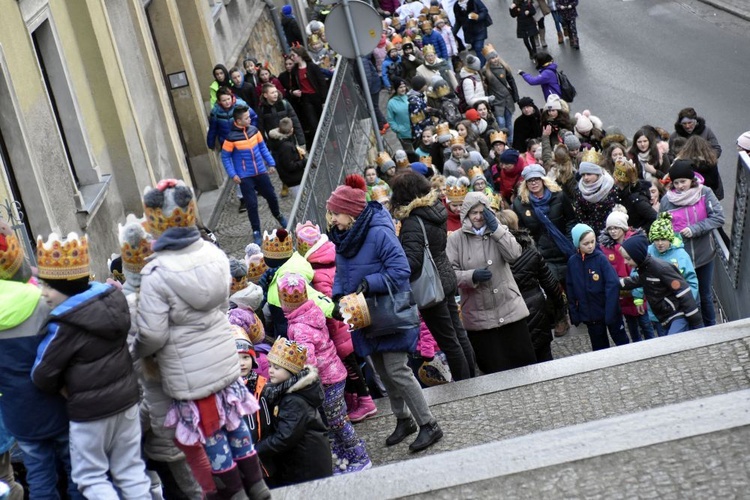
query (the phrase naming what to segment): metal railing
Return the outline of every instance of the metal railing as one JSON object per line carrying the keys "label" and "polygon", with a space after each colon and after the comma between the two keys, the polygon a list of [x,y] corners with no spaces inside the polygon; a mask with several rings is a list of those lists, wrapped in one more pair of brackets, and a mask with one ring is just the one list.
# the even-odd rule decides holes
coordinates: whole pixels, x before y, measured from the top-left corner
{"label": "metal railing", "polygon": [[366,166],[373,163],[369,158],[377,143],[374,134],[379,132],[373,129],[363,92],[355,77],[356,65],[344,58],[339,58],[331,83],[321,119],[312,144],[298,194],[288,219],[288,230],[292,231],[296,223],[309,220],[317,224],[325,231],[326,225],[326,202],[333,190],[342,183],[346,175],[353,173],[363,173]]}
{"label": "metal railing", "polygon": [[22,205],[17,201],[11,201],[6,199],[0,205],[0,220],[5,220],[13,231],[23,247],[24,253],[31,266],[36,266],[36,260],[35,245],[33,244],[25,223],[25,216]]}

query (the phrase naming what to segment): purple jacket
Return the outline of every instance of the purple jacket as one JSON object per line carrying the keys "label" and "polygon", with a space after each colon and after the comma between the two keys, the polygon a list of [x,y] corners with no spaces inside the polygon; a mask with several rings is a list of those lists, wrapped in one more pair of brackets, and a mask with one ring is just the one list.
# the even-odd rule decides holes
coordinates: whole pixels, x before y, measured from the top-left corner
{"label": "purple jacket", "polygon": [[541,85],[545,101],[551,93],[559,96],[561,92],[556,72],[557,64],[553,62],[542,68],[538,76],[534,76],[527,73],[523,73],[522,76],[527,83],[531,85]]}
{"label": "purple jacket", "polygon": [[329,335],[326,323],[326,319],[322,311],[312,300],[308,300],[295,310],[287,315],[288,327],[287,333],[289,338],[305,346],[308,351],[307,363],[317,367],[322,384],[329,385],[345,380],[347,375],[346,369],[337,354],[336,348]]}

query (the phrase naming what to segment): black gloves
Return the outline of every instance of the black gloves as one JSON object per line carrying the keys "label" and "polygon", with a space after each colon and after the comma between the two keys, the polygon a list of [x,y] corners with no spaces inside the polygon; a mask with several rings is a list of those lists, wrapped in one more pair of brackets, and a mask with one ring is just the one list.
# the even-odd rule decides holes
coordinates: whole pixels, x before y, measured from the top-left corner
{"label": "black gloves", "polygon": [[[489,281],[492,277],[492,273],[489,269],[486,268],[482,269],[478,269],[474,270],[472,277],[473,283],[479,283]],[[496,225],[498,223],[495,221]]]}
{"label": "black gloves", "polygon": [[487,228],[493,233],[498,229],[499,225],[498,221],[494,213],[488,208],[484,208],[483,215]]}
{"label": "black gloves", "polygon": [[361,293],[366,296],[369,290],[369,286],[368,283],[366,279],[363,279],[355,291],[355,295]]}
{"label": "black gloves", "polygon": [[334,303],[334,307],[331,313],[331,317],[336,320],[340,321],[344,321],[343,317],[340,310],[339,302],[337,301],[335,302]]}

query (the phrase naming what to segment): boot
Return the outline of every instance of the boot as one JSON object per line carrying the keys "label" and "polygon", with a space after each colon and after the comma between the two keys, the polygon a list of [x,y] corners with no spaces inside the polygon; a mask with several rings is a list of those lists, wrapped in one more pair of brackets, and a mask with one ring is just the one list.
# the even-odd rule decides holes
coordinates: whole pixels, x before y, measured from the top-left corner
{"label": "boot", "polygon": [[577,36],[573,38],[570,39],[572,48],[576,50],[580,50],[579,41],[578,37]]}
{"label": "boot", "polygon": [[[350,415],[356,410],[357,406],[358,397],[357,397],[356,393],[345,392],[344,396],[345,402],[347,409],[347,414]],[[351,421],[351,415],[350,418]]]}
{"label": "boot", "polygon": [[349,418],[352,423],[357,423],[362,421],[369,417],[374,416],[378,411],[376,406],[375,406],[371,396],[359,397],[355,395],[356,401],[357,401],[355,410],[349,413]]}
{"label": "boot", "polygon": [[217,492],[215,498],[229,500],[248,500],[244,490],[239,468],[235,466],[225,472],[217,473],[213,472],[213,477],[217,488]]}
{"label": "boot", "polygon": [[412,417],[402,419],[398,419],[396,428],[392,434],[386,439],[386,445],[391,446],[395,445],[403,441],[408,436],[418,431],[417,426]]}
{"label": "boot", "polygon": [[282,198],[287,197],[289,193],[289,189],[287,185],[286,184],[282,184],[282,189],[281,187],[280,195]]}
{"label": "boot", "polygon": [[567,27],[563,27],[564,38],[565,37],[569,37],[569,31]]}
{"label": "boot", "polygon": [[351,459],[349,460],[349,464],[346,470],[346,473],[357,472],[369,469],[372,467],[372,463],[365,446],[364,442],[360,440],[358,445],[354,447],[351,453]]}
{"label": "boot", "polygon": [[416,439],[409,447],[410,452],[415,452],[423,450],[440,440],[443,436],[443,432],[436,421],[431,422],[431,423],[421,426],[419,433]]}
{"label": "boot", "polygon": [[241,474],[243,487],[250,500],[271,500],[271,494],[264,481],[260,460],[258,454],[254,451],[250,456],[236,461],[237,467]]}
{"label": "boot", "polygon": [[540,44],[542,48],[547,48],[548,46],[546,42],[546,30],[544,29],[539,29],[539,35],[538,35]]}
{"label": "boot", "polygon": [[243,213],[247,212],[247,208],[246,206],[243,198],[239,198],[239,202],[238,213]]}
{"label": "boot", "polygon": [[281,214],[277,215],[279,216],[275,216],[281,227],[286,228],[288,224],[286,217]]}
{"label": "boot", "polygon": [[260,246],[262,245],[262,236],[260,231],[253,231],[253,237],[255,244],[256,244]]}
{"label": "boot", "polygon": [[557,35],[558,44],[563,44],[564,42],[564,36],[562,32],[558,31],[557,34]]}

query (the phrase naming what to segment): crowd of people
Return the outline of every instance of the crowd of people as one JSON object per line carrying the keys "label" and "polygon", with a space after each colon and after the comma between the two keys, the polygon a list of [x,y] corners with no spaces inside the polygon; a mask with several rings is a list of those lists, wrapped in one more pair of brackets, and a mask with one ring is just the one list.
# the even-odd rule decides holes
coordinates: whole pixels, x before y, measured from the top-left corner
{"label": "crowd of people", "polygon": [[[242,258],[230,256],[200,230],[194,193],[181,181],[166,178],[143,194],[144,217],[129,216],[118,229],[120,244],[106,284],[90,280],[89,239],[74,233],[37,239],[37,269],[32,269],[12,228],[0,220],[0,480],[8,484],[12,500],[24,497],[8,458],[14,441],[24,454],[25,484],[33,498],[178,498],[270,499],[269,488],[370,469],[370,455],[354,424],[378,414],[373,398],[388,397],[396,422],[384,445],[395,446],[416,434],[407,447],[410,452],[424,451],[444,437],[421,389],[552,360],[552,340],[583,323],[594,351],[716,324],[711,286],[715,248],[713,233],[724,226],[722,182],[717,163],[722,151],[713,132],[693,108],[680,109],[673,127],[650,123],[627,135],[585,109],[576,113],[561,96],[554,62],[545,47],[544,16],[552,14],[561,44],[567,36],[578,49],[574,0],[520,1],[510,9],[541,75],[521,77],[544,90],[542,106],[520,94],[511,69],[486,40],[491,18],[480,0],[458,1],[450,17],[438,2],[381,3],[378,10],[386,17],[381,45],[366,61],[378,85],[392,93],[380,131],[394,130],[402,146],[392,157],[384,151],[361,175],[353,174],[328,197],[326,224],[298,223],[290,234],[268,175],[274,167],[293,196],[299,189],[305,154],[320,117],[329,72],[297,44],[277,78],[266,66],[247,58],[243,69],[215,67],[207,146],[218,149],[229,177],[238,185],[253,230]],[[263,233],[255,193],[264,197],[280,227]],[[306,26],[311,46],[326,39],[320,22]],[[289,9],[283,8],[288,36],[303,36]],[[738,137],[738,148],[750,153],[750,131]]]}

